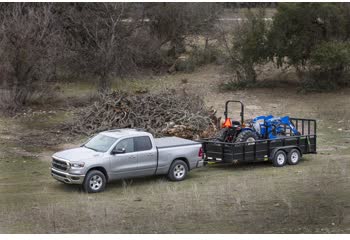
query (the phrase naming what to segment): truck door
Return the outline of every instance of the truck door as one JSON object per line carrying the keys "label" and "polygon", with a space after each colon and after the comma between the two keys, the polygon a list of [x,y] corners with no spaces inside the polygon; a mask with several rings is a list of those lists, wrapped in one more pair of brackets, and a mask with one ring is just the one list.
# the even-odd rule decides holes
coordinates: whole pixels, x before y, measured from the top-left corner
{"label": "truck door", "polygon": [[133,138],[129,138],[121,140],[118,144],[117,142],[117,144],[112,152],[114,152],[111,156],[111,161],[110,159],[112,178],[115,179],[119,179],[131,177],[137,176],[136,175],[138,168],[138,163],[137,154],[139,154],[134,151],[134,142]]}
{"label": "truck door", "polygon": [[142,136],[138,137],[134,137],[134,147],[136,154],[137,152],[138,166],[138,175],[141,176],[153,175],[155,173],[157,166],[157,152],[156,148],[152,146],[152,142],[148,136]]}

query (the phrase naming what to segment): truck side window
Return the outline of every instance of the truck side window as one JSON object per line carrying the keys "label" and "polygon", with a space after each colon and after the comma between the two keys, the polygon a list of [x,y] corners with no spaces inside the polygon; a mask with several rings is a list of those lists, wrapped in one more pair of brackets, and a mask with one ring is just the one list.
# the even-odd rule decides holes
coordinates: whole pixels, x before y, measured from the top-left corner
{"label": "truck side window", "polygon": [[134,152],[134,142],[132,138],[129,138],[122,140],[116,145],[115,149],[121,149],[125,148],[126,152],[125,150],[126,153]]}
{"label": "truck side window", "polygon": [[152,144],[150,138],[147,136],[143,136],[141,137],[135,137],[134,139],[135,151],[144,151],[152,149]]}

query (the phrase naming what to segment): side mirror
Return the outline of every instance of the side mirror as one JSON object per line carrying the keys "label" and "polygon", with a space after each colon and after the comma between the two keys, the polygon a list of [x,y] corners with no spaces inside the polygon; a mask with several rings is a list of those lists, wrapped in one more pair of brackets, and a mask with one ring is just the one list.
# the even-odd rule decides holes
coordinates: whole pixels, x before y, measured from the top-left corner
{"label": "side mirror", "polygon": [[118,154],[122,154],[126,152],[126,149],[124,148],[119,148],[117,149],[113,149],[111,153],[113,155]]}

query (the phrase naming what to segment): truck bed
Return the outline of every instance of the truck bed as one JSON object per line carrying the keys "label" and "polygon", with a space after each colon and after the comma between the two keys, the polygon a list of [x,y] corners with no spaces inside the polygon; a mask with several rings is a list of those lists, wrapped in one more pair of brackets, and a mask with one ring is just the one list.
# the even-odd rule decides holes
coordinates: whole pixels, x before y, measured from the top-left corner
{"label": "truck bed", "polygon": [[164,137],[162,138],[156,138],[154,139],[156,147],[159,148],[163,148],[176,147],[192,145],[197,145],[201,143],[177,137]]}

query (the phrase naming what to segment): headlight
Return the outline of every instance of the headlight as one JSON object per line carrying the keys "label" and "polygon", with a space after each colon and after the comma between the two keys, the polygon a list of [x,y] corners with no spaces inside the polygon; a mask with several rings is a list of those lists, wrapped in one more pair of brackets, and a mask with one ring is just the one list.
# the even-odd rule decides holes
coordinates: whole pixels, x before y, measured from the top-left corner
{"label": "headlight", "polygon": [[75,162],[77,163],[73,163],[69,164],[71,165],[71,168],[83,168],[85,164],[84,162]]}

